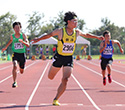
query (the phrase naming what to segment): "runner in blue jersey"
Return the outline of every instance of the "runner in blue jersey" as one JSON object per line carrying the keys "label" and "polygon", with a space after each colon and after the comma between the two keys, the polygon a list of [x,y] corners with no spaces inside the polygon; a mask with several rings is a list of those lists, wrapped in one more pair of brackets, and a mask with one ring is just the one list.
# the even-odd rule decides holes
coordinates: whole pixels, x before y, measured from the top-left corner
{"label": "runner in blue jersey", "polygon": [[106,85],[106,69],[107,67],[108,75],[108,82],[111,83],[112,82],[111,75],[111,67],[113,60],[112,56],[113,56],[114,49],[113,48],[113,44],[117,44],[119,47],[121,53],[125,53],[124,52],[119,41],[117,40],[111,40],[111,36],[109,31],[105,31],[103,34],[103,35],[105,39],[105,40],[101,42],[100,46],[101,60],[101,66],[103,78],[103,85]]}

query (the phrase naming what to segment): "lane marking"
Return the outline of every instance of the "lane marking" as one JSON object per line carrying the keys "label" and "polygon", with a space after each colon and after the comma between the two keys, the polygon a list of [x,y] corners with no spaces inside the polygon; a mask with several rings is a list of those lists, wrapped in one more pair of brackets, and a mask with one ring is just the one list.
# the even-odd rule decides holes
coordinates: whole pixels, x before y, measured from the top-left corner
{"label": "lane marking", "polygon": [[[1,83],[12,77],[12,75],[9,76],[2,80],[0,82]],[[26,66],[25,70],[26,69],[38,62],[37,60],[36,62],[34,62],[31,64],[27,66]],[[19,73],[19,70],[16,72]]]}
{"label": "lane marking", "polygon": [[48,62],[42,74],[41,75],[41,76],[36,85],[29,99],[28,100],[27,104],[25,106],[25,110],[29,110],[29,106],[31,102],[36,91],[45,73],[45,72],[47,69],[49,65],[49,62]]}
{"label": "lane marking", "polygon": [[71,75],[76,82],[84,93],[88,98],[92,104],[97,110],[101,110],[95,103],[85,90],[78,81],[74,76],[72,73]]}
{"label": "lane marking", "polygon": [[105,106],[110,106],[114,107],[118,106],[119,107],[124,107],[125,105],[125,104],[108,104]]}
{"label": "lane marking", "polygon": [[[96,66],[99,66],[100,68],[100,65],[93,62],[85,61],[81,60],[84,62],[86,62],[92,64]],[[122,74],[125,74],[125,72],[117,70],[112,68],[113,71],[118,72]],[[113,65],[114,65],[114,64],[113,63]],[[125,68],[125,67],[124,66],[124,68]]]}
{"label": "lane marking", "polygon": [[[97,74],[97,75],[101,76],[103,75],[99,73],[83,65],[77,62],[76,63],[82,67],[83,67],[89,70],[89,71],[93,71],[92,72]],[[112,80],[113,82],[125,88],[125,85],[122,84],[114,80]]]}
{"label": "lane marking", "polygon": [[12,65],[8,66],[5,67],[1,68],[0,69],[1,70],[3,70],[12,66]]}

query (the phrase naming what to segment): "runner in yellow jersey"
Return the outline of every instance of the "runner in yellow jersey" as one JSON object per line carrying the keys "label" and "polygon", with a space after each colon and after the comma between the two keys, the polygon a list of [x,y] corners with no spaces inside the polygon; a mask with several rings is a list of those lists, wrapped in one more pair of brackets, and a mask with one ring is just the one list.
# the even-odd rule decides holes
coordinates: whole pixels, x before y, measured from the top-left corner
{"label": "runner in yellow jersey", "polygon": [[63,67],[63,74],[61,83],[59,87],[58,88],[57,93],[53,101],[53,105],[59,106],[60,104],[58,100],[60,97],[64,92],[66,88],[68,80],[71,75],[73,67],[73,60],[72,56],[74,52],[76,44],[77,36],[82,36],[88,38],[95,38],[101,40],[105,39],[101,36],[97,36],[88,34],[83,34],[80,30],[76,29],[78,20],[77,21],[77,16],[74,12],[70,12],[70,11],[66,13],[65,12],[64,20],[66,24],[67,25],[63,28],[61,28],[57,29],[50,33],[46,35],[42,36],[38,38],[33,39],[32,42],[37,42],[41,40],[49,38],[53,36],[58,36],[58,43],[57,48],[57,52],[54,56],[53,61],[52,67],[51,65],[48,75],[48,78],[52,80],[60,69]]}
{"label": "runner in yellow jersey", "polygon": [[17,74],[17,67],[18,65],[16,64],[19,64],[20,70],[21,75],[24,71],[26,59],[25,55],[26,47],[26,46],[29,47],[29,42],[25,34],[21,33],[20,30],[21,32],[21,27],[22,27],[20,22],[14,22],[13,24],[13,28],[15,32],[15,33],[10,36],[10,40],[9,41],[5,47],[5,48],[2,49],[2,51],[5,51],[12,42],[12,49],[13,53],[12,57],[13,65],[13,69],[12,71],[14,84],[13,82],[12,86],[13,88],[17,87],[17,80],[16,82]]}

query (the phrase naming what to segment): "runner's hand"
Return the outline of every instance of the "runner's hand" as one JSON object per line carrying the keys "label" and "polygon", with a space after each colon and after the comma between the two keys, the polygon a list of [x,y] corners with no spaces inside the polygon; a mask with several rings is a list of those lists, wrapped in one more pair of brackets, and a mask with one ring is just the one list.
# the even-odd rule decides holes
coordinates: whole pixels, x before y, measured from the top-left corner
{"label": "runner's hand", "polygon": [[19,39],[19,42],[23,43],[23,40],[21,39]]}

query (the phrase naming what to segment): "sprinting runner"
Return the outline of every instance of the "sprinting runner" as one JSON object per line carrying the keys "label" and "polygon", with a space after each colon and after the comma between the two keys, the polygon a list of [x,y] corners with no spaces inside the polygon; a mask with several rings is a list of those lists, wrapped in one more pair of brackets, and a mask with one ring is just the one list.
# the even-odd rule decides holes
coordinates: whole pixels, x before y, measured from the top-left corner
{"label": "sprinting runner", "polygon": [[50,33],[46,35],[42,36],[40,37],[42,38],[37,38],[33,39],[33,41],[34,43],[39,41],[45,39],[49,38],[53,36],[58,36],[57,52],[54,56],[53,61],[52,67],[51,65],[48,75],[48,78],[52,80],[60,69],[63,67],[63,74],[61,83],[59,87],[58,88],[57,93],[53,101],[53,105],[59,106],[60,104],[58,100],[60,97],[64,92],[66,88],[68,80],[71,75],[73,67],[73,58],[72,56],[75,50],[77,36],[82,36],[88,38],[95,38],[101,40],[105,39],[101,36],[97,36],[88,34],[83,34],[80,30],[76,29],[78,20],[77,21],[77,16],[74,12],[70,12],[70,11],[66,13],[65,12],[64,20],[66,24],[66,26],[62,28],[57,29]]}
{"label": "sprinting runner", "polygon": [[101,64],[100,62],[102,71],[103,79],[103,85],[106,85],[106,75],[105,77],[106,72],[106,68],[107,68],[108,74],[108,82],[111,83],[112,82],[111,75],[111,67],[113,60],[112,55],[113,57],[113,50],[114,52],[113,48],[113,44],[117,44],[119,47],[121,53],[124,53],[124,51],[121,46],[120,42],[117,40],[111,40],[111,36],[109,31],[105,31],[103,34],[103,35],[105,39],[105,40],[100,43],[100,47],[101,59]]}
{"label": "sprinting runner", "polygon": [[26,58],[25,54],[26,48],[26,46],[29,47],[29,42],[25,34],[21,33],[20,30],[21,32],[21,27],[22,27],[20,22],[14,22],[13,24],[13,28],[15,32],[15,33],[10,36],[10,40],[9,41],[5,47],[5,48],[2,49],[2,52],[6,50],[11,43],[12,43],[12,49],[13,53],[12,57],[13,65],[13,69],[12,71],[14,84],[13,82],[12,86],[13,88],[17,87],[17,80],[16,82],[17,74],[17,64],[19,64],[20,69],[20,73],[23,74],[25,66]]}

